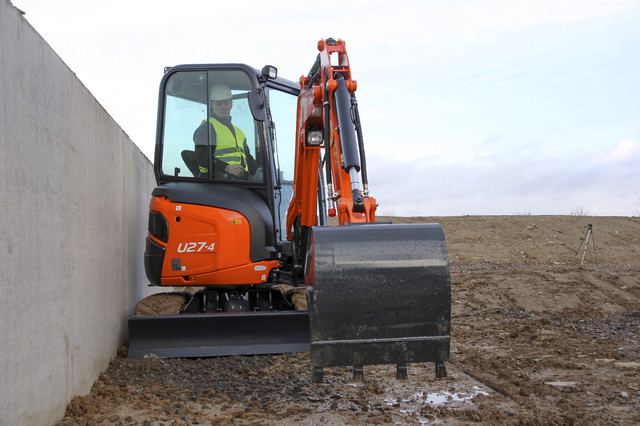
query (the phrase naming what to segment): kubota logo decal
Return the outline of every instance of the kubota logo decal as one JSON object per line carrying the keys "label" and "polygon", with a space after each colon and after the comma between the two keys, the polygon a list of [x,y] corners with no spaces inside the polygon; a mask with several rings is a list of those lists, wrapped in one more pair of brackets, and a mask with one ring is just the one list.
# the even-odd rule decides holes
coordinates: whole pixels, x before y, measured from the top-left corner
{"label": "kubota logo decal", "polygon": [[177,253],[183,253],[202,252],[203,250],[210,251],[214,251],[215,243],[201,242],[187,242],[183,243],[178,243]]}

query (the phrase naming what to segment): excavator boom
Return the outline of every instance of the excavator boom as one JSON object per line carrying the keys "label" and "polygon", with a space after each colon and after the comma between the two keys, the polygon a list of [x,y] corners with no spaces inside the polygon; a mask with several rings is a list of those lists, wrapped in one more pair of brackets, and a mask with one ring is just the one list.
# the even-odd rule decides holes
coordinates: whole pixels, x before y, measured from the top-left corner
{"label": "excavator boom", "polygon": [[[298,217],[303,228],[316,225],[316,192],[321,152],[325,152],[324,163],[329,203],[329,216],[337,216],[340,225],[347,223],[370,223],[375,222],[376,200],[368,195],[368,185],[365,162],[364,147],[361,134],[357,105],[354,93],[358,84],[352,79],[345,43],[341,40],[328,39],[318,42],[319,54],[308,76],[300,78],[301,91],[298,110],[294,194],[288,213],[288,231],[293,228]],[[330,55],[334,55],[334,66]]]}

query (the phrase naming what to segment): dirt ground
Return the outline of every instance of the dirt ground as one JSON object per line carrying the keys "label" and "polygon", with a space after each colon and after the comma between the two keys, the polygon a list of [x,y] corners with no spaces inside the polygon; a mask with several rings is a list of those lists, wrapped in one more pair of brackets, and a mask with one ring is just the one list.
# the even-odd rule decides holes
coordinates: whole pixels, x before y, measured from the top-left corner
{"label": "dirt ground", "polygon": [[[437,222],[443,225],[449,250],[452,284],[452,345],[447,378],[436,380],[433,363],[408,365],[409,379],[395,380],[395,366],[365,366],[365,381],[353,382],[350,368],[325,368],[325,383],[312,385],[309,354],[222,357],[202,359],[158,359],[128,360],[125,346],[94,385],[90,394],[72,399],[61,425],[130,424],[160,425],[213,424],[454,424],[640,424],[640,218],[610,217],[540,216],[393,218],[395,222]],[[583,267],[580,263],[583,250],[576,254],[588,223],[592,223],[595,245],[589,244]]]}

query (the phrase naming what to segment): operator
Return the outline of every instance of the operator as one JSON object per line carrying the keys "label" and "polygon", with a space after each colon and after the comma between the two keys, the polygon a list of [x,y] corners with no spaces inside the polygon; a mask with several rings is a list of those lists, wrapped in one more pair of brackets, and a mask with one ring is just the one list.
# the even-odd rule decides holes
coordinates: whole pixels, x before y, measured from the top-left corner
{"label": "operator", "polygon": [[[243,132],[231,123],[232,94],[229,86],[225,84],[214,84],[211,89],[209,106],[211,111],[211,116],[208,122],[204,120],[194,133],[193,139],[195,144],[196,157],[199,166],[200,176],[206,176],[208,172],[210,153],[213,152],[213,169],[215,177],[231,177],[239,179],[247,179],[250,175],[254,175],[260,166],[258,162],[253,158],[246,143],[246,138]],[[209,134],[209,141],[206,139]]]}

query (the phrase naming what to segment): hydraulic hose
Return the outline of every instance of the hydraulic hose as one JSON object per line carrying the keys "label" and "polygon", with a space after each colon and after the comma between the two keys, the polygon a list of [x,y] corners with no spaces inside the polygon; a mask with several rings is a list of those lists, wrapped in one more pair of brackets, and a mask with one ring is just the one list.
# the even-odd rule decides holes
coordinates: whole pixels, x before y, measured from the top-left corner
{"label": "hydraulic hose", "polygon": [[361,167],[361,175],[364,191],[364,196],[368,195],[368,181],[366,165],[366,158],[364,148],[363,138],[361,124],[359,114],[358,105],[354,94],[351,99],[352,106],[353,112],[353,116],[356,128],[358,143],[360,157]]}

